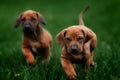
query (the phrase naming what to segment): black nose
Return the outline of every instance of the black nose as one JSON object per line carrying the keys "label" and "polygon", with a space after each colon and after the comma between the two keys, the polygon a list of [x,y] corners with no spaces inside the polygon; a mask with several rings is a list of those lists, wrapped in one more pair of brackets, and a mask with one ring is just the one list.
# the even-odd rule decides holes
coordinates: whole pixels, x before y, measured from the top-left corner
{"label": "black nose", "polygon": [[76,45],[72,45],[71,48],[74,52],[75,51],[77,50],[77,46]]}
{"label": "black nose", "polygon": [[29,30],[31,26],[28,24],[26,24],[25,27],[26,30]]}
{"label": "black nose", "polygon": [[24,27],[24,31],[27,32],[33,31],[31,29],[31,26],[29,25],[25,25]]}
{"label": "black nose", "polygon": [[24,32],[26,32],[30,33],[34,31],[33,27],[30,25],[25,25],[24,28]]}
{"label": "black nose", "polygon": [[33,27],[31,25],[29,21],[26,21],[24,24],[24,32],[33,32]]}
{"label": "black nose", "polygon": [[72,45],[71,47],[71,51],[74,55],[74,53],[78,53],[79,52],[78,47],[77,45]]}
{"label": "black nose", "polygon": [[25,28],[27,29],[31,27],[31,25],[29,21],[26,21],[24,24]]}

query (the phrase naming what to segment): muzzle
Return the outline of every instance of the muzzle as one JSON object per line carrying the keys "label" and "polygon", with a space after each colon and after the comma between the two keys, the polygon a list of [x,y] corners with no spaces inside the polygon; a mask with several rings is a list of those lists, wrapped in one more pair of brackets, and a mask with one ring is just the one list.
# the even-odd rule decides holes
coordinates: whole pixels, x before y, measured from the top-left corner
{"label": "muzzle", "polygon": [[29,33],[34,32],[34,28],[32,26],[29,21],[26,21],[24,24],[24,29],[22,30],[26,33]]}
{"label": "muzzle", "polygon": [[75,45],[72,45],[69,49],[69,53],[74,54],[80,54],[81,51],[80,50],[77,45],[73,44]]}

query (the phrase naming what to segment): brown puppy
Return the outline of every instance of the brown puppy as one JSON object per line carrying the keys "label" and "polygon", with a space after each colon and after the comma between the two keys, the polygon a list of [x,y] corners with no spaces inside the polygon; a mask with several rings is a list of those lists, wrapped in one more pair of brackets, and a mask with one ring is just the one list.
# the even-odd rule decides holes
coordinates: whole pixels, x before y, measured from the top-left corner
{"label": "brown puppy", "polygon": [[58,43],[62,48],[61,62],[62,66],[70,80],[71,80],[75,79],[77,75],[75,71],[75,64],[77,63],[81,63],[82,67],[82,71],[86,72],[90,65],[94,66],[93,55],[93,50],[95,49],[96,45],[96,41],[97,41],[95,33],[90,29],[85,26],[83,22],[82,17],[83,13],[87,10],[88,7],[86,8],[81,12],[79,20],[79,25],[77,25],[71,26],[63,30],[59,33],[57,34],[56,38]]}
{"label": "brown puppy", "polygon": [[26,10],[28,11],[23,12],[18,18],[16,21],[15,25],[14,26],[16,29],[21,23],[22,25],[23,33],[23,37],[22,50],[28,64],[31,65],[35,65],[35,55],[39,55],[39,54],[43,56],[43,58],[42,62],[47,61],[51,60],[50,59],[50,53],[52,41],[52,37],[51,37],[50,33],[41,27],[40,28],[39,23],[41,23],[46,24],[45,20],[42,15],[41,15],[37,12],[30,10]]}

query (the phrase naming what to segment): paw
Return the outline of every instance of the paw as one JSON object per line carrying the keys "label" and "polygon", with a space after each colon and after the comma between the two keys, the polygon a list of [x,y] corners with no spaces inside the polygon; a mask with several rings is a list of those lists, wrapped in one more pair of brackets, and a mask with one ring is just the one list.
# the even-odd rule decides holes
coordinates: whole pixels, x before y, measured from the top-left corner
{"label": "paw", "polygon": [[77,74],[69,74],[68,77],[69,80],[76,80]]}
{"label": "paw", "polygon": [[28,64],[31,66],[35,66],[36,61],[35,60],[31,58],[28,58],[26,59]]}

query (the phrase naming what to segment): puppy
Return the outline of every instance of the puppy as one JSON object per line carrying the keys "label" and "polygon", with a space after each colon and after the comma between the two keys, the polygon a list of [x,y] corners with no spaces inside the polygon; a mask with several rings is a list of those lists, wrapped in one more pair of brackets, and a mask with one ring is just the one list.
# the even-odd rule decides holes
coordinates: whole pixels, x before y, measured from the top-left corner
{"label": "puppy", "polygon": [[24,12],[17,18],[17,19],[14,26],[16,29],[21,23],[23,31],[22,47],[23,55],[24,55],[26,60],[29,65],[34,66],[36,61],[35,59],[35,55],[42,55],[43,57],[43,58],[42,62],[47,61],[51,60],[50,59],[51,54],[50,52],[51,50],[52,38],[49,32],[43,28],[39,26],[39,23],[41,23],[45,25],[46,24],[45,20],[42,15],[39,15],[41,14],[32,10],[28,10]]}
{"label": "puppy", "polygon": [[97,40],[96,35],[93,31],[85,26],[83,21],[82,18],[83,13],[88,9],[88,7],[84,9],[80,14],[79,21],[79,25],[74,25],[67,28],[63,30],[59,33],[57,34],[56,39],[58,43],[62,48],[61,61],[62,66],[65,71],[67,75],[70,80],[76,79],[77,73],[76,75],[75,69],[75,65],[76,63],[80,63],[82,66],[82,71],[85,72],[87,71],[90,65],[93,66],[94,66],[93,55],[93,50],[95,49]]}

